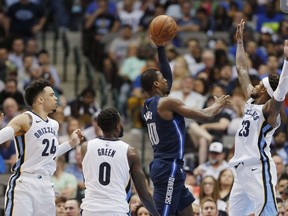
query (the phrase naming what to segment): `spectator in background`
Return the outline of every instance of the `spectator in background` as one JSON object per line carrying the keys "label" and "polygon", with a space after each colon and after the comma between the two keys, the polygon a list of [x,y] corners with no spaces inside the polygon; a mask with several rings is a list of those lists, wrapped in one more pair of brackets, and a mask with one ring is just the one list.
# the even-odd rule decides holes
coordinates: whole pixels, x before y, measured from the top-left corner
{"label": "spectator in background", "polygon": [[[76,128],[81,128],[81,125],[78,119],[72,117],[68,117],[67,121],[66,133],[63,135],[58,137],[58,139],[59,143],[63,143],[69,141],[74,130],[78,129]],[[66,153],[66,158],[65,156],[66,162],[71,163],[76,163],[75,155],[76,149],[72,149]],[[83,132],[82,133],[83,135]]]}
{"label": "spectator in background", "polygon": [[82,147],[76,147],[75,150],[75,163],[71,163],[66,166],[65,171],[66,172],[71,174],[75,176],[77,180],[78,183],[76,197],[77,200],[80,201],[84,198],[84,189],[85,189],[83,173],[82,168],[81,148]]}
{"label": "spectator in background", "polygon": [[284,14],[279,12],[276,8],[276,2],[278,1],[266,1],[265,5],[264,6],[264,13],[258,14],[257,15],[256,31],[260,32],[262,27],[265,26],[271,28],[271,30],[276,33],[279,27],[279,23],[283,20],[284,16]]}
{"label": "spectator in background", "polygon": [[11,37],[13,37],[17,36],[22,38],[26,40],[32,37],[35,37],[38,32],[41,31],[45,23],[46,19],[44,15],[44,11],[42,7],[38,4],[33,3],[29,0],[19,0],[19,2],[17,2],[11,5],[8,9],[6,16],[7,20],[6,21],[6,27],[7,31]]}
{"label": "spectator in background", "polygon": [[31,56],[33,61],[32,61],[34,65],[37,64],[38,64],[38,43],[36,39],[34,38],[30,38],[26,43],[25,51],[25,55]]}
{"label": "spectator in background", "polygon": [[206,198],[211,198],[215,200],[217,204],[217,209],[223,211],[227,210],[226,209],[226,203],[220,199],[219,192],[219,190],[216,179],[212,176],[208,176],[210,175],[203,177],[201,184],[200,185],[200,191],[199,202],[200,206],[202,205]]}
{"label": "spectator in background", "polygon": [[19,106],[17,102],[14,98],[10,97],[7,97],[4,101],[2,106],[4,115],[1,125],[1,129],[2,128],[6,127],[9,122],[17,115],[19,114]]}
{"label": "spectator in background", "polygon": [[92,124],[91,126],[87,128],[82,131],[83,135],[87,141],[88,140],[94,139],[103,135],[101,128],[98,126],[97,121],[97,117],[100,111],[99,109],[99,111],[95,113],[91,119],[91,124]]}
{"label": "spectator in background", "polygon": [[104,58],[105,44],[101,40],[109,33],[113,32],[117,32],[120,26],[120,23],[116,11],[111,10],[111,6],[110,1],[106,0],[94,0],[88,7],[84,16],[85,22],[84,26],[83,39],[83,44],[84,54],[89,58],[91,62],[96,68],[98,70],[102,71],[103,67],[102,63]]}
{"label": "spectator in background", "polygon": [[94,89],[90,87],[85,87],[87,88],[83,89],[79,96],[75,99],[69,102],[68,103],[64,110],[64,115],[67,116],[71,116],[75,118],[80,120],[80,123],[84,125],[84,128],[89,127],[91,124],[91,119],[94,114],[100,110],[98,106],[95,101],[96,99],[96,93]]}
{"label": "spectator in background", "polygon": [[5,28],[5,12],[3,8],[1,6],[0,8],[0,47],[6,47],[6,49],[8,45],[7,42],[8,42],[7,39],[8,37],[7,32]]}
{"label": "spectator in background", "polygon": [[80,216],[80,204],[78,200],[74,199],[70,199],[72,198],[68,199],[65,203],[65,208],[66,216]]}
{"label": "spectator in background", "polygon": [[122,25],[120,31],[120,35],[119,37],[115,37],[111,42],[108,48],[108,55],[113,61],[118,63],[119,66],[121,66],[124,60],[127,56],[128,50],[129,45],[138,41],[133,38],[132,29],[132,28],[130,25],[126,24],[127,25]]}
{"label": "spectator in background", "polygon": [[133,34],[134,33],[138,31],[139,31],[139,26],[140,20],[144,13],[143,12],[143,11],[136,7],[133,6],[136,4],[136,1],[132,0],[124,0],[123,2],[123,6],[122,8],[118,10],[119,18],[122,26],[123,25],[127,25],[131,26]]}
{"label": "spectator in background", "polygon": [[288,163],[288,145],[286,144],[287,140],[287,135],[285,129],[286,128],[279,127],[281,128],[277,129],[273,137],[274,137],[274,141],[272,146],[271,147],[271,151],[272,155],[275,154],[282,158],[283,164],[283,165],[287,165]]}
{"label": "spectator in background", "polygon": [[214,142],[209,145],[208,161],[205,163],[201,164],[195,169],[194,170],[194,175],[202,177],[205,176],[209,175],[215,177],[213,178],[218,179],[220,172],[225,169],[228,168],[228,163],[224,160],[225,156],[224,148],[222,143],[218,142]]}
{"label": "spectator in background", "polygon": [[284,171],[284,166],[283,159],[278,155],[273,155],[272,158],[275,164],[277,173],[277,179],[281,179],[279,178],[283,175]]}
{"label": "spectator in background", "polygon": [[[153,12],[147,13],[146,11],[144,14],[141,18],[139,23],[139,27],[138,31],[141,32],[145,32],[149,27],[151,20],[157,16],[165,14],[165,9],[163,5],[158,3],[154,3],[153,5],[154,9]],[[146,7],[149,4],[156,0],[146,0],[144,4],[142,4],[142,7]]]}
{"label": "spectator in background", "polygon": [[219,190],[219,196],[222,201],[227,202],[229,199],[230,194],[234,180],[234,174],[232,170],[227,168],[221,171],[217,180],[217,182]]}
{"label": "spectator in background", "polygon": [[54,83],[52,83],[54,88],[59,88],[60,86],[60,78],[58,73],[54,65],[51,64],[50,60],[50,56],[48,51],[46,50],[42,50],[38,52],[38,60],[39,64],[43,69],[44,73],[47,73],[51,75],[53,79]]}
{"label": "spectator in background", "polygon": [[16,64],[17,70],[23,70],[23,65],[24,47],[24,42],[22,38],[18,37],[14,39],[12,45],[12,51],[9,53],[8,58],[15,66]]}
{"label": "spectator in background", "polygon": [[135,213],[136,216],[149,216],[150,214],[148,210],[147,210],[143,204],[141,204],[137,206]]}
{"label": "spectator in background", "polygon": [[187,52],[183,55],[187,63],[189,68],[189,73],[190,71],[191,75],[195,75],[196,71],[197,71],[201,68],[198,69],[199,65],[202,66],[201,61],[202,49],[200,43],[200,41],[194,38],[190,38],[187,42],[188,48],[188,52]]}
{"label": "spectator in background", "polygon": [[12,62],[8,59],[8,52],[7,48],[1,47],[0,48],[0,80],[1,84],[0,89],[3,90],[2,87],[4,87],[4,83],[6,82],[6,79],[11,77],[11,74],[17,74],[17,66]]}
{"label": "spectator in background", "polygon": [[220,5],[217,5],[215,9],[213,14],[215,22],[214,25],[215,25],[214,30],[217,31],[228,31],[230,29],[232,22],[232,17],[229,16],[227,11],[223,5],[219,4]]}
{"label": "spectator in background", "polygon": [[214,199],[210,198],[209,199],[208,197],[204,199],[201,205],[201,208],[202,216],[219,216],[219,212],[217,207],[217,203]]}
{"label": "spectator in background", "polygon": [[58,106],[55,112],[51,113],[49,116],[55,120],[59,123],[59,127],[58,136],[60,137],[66,135],[67,128],[67,124],[66,117],[64,115],[64,107],[62,106]]}
{"label": "spectator in background", "polygon": [[66,216],[65,208],[65,204],[67,199],[66,198],[61,196],[57,196],[55,199],[56,212],[56,216]]}
{"label": "spectator in background", "polygon": [[5,84],[5,88],[0,93],[0,104],[3,105],[4,100],[9,97],[14,98],[18,105],[19,105],[20,109],[25,107],[25,103],[23,94],[17,89],[17,81],[14,79],[8,79]]}
{"label": "spectator in background", "polygon": [[64,171],[66,163],[65,162],[65,157],[63,156],[61,156],[56,159],[56,163],[57,167],[55,172],[52,177],[51,180],[54,184],[54,190],[56,194],[64,197],[68,199],[70,198],[74,198],[76,197],[77,187],[77,180],[75,176],[71,174]]}

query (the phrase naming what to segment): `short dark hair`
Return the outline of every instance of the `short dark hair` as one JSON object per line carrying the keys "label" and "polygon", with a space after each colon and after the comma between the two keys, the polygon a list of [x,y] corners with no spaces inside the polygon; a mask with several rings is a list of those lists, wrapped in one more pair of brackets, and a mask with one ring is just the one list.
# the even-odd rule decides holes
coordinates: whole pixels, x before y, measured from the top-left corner
{"label": "short dark hair", "polygon": [[64,203],[68,200],[66,198],[62,196],[59,196],[55,198],[55,203],[56,205],[60,203]]}
{"label": "short dark hair", "polygon": [[37,95],[41,92],[42,92],[45,87],[50,86],[51,88],[51,85],[49,81],[45,79],[38,79],[40,80],[35,80],[30,83],[25,89],[25,100],[28,106],[32,106]]}
{"label": "short dark hair", "polygon": [[120,116],[118,111],[114,108],[112,107],[104,109],[100,112],[97,118],[97,121],[98,125],[102,130],[105,133],[113,132],[116,128],[117,125],[120,120]]}
{"label": "short dark hair", "polygon": [[158,76],[156,72],[159,70],[156,69],[148,69],[144,71],[141,75],[141,85],[143,90],[147,92],[151,92],[153,88],[153,82],[157,80]]}
{"label": "short dark hair", "polygon": [[271,87],[273,90],[274,91],[275,91],[278,85],[279,81],[279,75],[277,74],[270,74],[268,78],[269,79],[269,83]]}

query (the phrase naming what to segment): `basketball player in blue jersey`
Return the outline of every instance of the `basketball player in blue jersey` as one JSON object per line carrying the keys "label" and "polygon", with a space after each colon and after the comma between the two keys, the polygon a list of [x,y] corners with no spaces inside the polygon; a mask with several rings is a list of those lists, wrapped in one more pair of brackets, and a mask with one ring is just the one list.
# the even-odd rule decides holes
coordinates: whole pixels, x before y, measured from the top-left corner
{"label": "basketball player in blue jersey", "polygon": [[157,46],[160,67],[160,71],[156,69],[149,69],[143,72],[141,76],[141,83],[143,90],[150,96],[145,102],[142,111],[142,119],[146,122],[148,129],[148,133],[154,152],[154,159],[150,165],[150,176],[153,182],[154,188],[154,193],[153,197],[159,213],[164,216],[169,215],[178,215],[189,216],[193,215],[191,203],[194,201],[194,197],[184,185],[185,177],[182,167],[183,167],[184,142],[185,138],[185,126],[184,117],[188,118],[192,118],[198,121],[203,122],[212,118],[226,105],[230,105],[229,96],[222,96],[219,98],[215,98],[215,103],[211,107],[201,110],[188,107],[180,100],[174,98],[166,97],[168,95],[172,85],[172,75],[163,44],[156,44]]}
{"label": "basketball player in blue jersey", "polygon": [[108,108],[101,111],[97,118],[97,123],[103,132],[103,136],[89,141],[83,144],[81,151],[83,160],[82,163],[83,171],[85,182],[85,197],[82,201],[81,207],[82,211],[82,216],[92,216],[96,215],[107,216],[124,216],[130,215],[129,206],[129,202],[131,194],[131,175],[138,194],[143,204],[153,216],[159,216],[151,194],[149,193],[139,155],[136,149],[123,142],[118,138],[123,136],[123,127],[120,115],[115,108]]}
{"label": "basketball player in blue jersey", "polygon": [[236,37],[237,41],[236,62],[236,66],[239,82],[247,100],[245,105],[242,123],[235,136],[235,146],[234,155],[228,163],[236,168],[236,175],[230,196],[229,203],[229,216],[249,215],[274,216],[278,215],[276,203],[276,197],[275,188],[277,180],[276,168],[270,153],[270,145],[275,131],[280,124],[280,110],[288,90],[288,41],[286,40],[284,46],[284,63],[280,77],[274,74],[267,77],[261,80],[257,86],[252,86],[249,76],[248,69],[248,63],[243,44],[243,40],[244,20],[241,20],[237,27]]}
{"label": "basketball player in blue jersey", "polygon": [[[25,96],[26,102],[32,109],[16,116],[9,122],[7,126],[0,131],[0,144],[14,137],[17,153],[18,160],[13,167],[13,173],[10,178],[8,184],[5,197],[5,216],[26,216],[55,215],[55,197],[53,189],[53,185],[50,180],[56,168],[55,157],[64,153],[74,147],[78,145],[83,138],[82,132],[78,129],[73,132],[71,141],[58,145],[57,137],[59,125],[55,120],[49,118],[48,114],[56,110],[57,104],[57,99],[52,88],[47,80],[41,79],[32,82],[25,90]],[[3,113],[0,119],[2,122]]]}

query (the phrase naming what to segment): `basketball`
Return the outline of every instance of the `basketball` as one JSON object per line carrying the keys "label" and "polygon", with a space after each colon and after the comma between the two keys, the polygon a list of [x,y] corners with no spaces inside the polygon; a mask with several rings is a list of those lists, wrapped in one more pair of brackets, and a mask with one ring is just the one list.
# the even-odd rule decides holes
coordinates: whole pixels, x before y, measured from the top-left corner
{"label": "basketball", "polygon": [[177,32],[177,25],[175,21],[172,17],[165,15],[159,15],[152,20],[150,24],[149,31],[151,38],[156,44],[161,44],[164,42],[166,42],[172,40],[175,36]]}

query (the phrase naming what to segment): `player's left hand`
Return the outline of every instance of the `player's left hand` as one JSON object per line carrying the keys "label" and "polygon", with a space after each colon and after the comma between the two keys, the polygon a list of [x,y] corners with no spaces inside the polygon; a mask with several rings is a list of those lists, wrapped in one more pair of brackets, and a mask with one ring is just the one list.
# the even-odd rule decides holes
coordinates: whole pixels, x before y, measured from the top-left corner
{"label": "player's left hand", "polygon": [[80,129],[76,129],[71,135],[71,139],[70,143],[71,147],[75,147],[80,144],[83,139],[84,141],[84,137]]}

